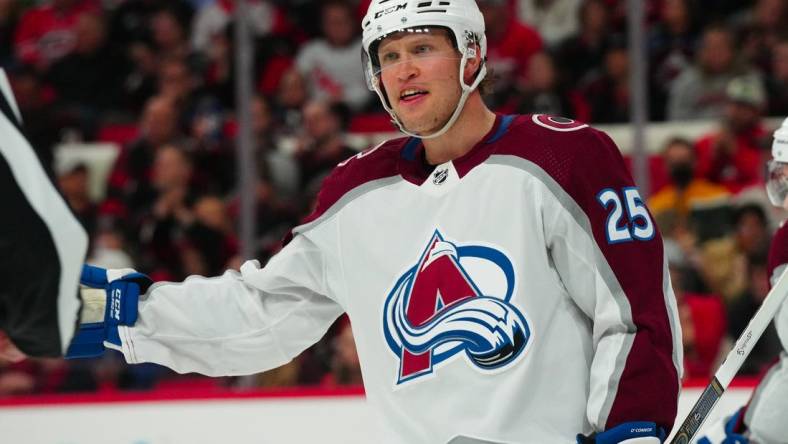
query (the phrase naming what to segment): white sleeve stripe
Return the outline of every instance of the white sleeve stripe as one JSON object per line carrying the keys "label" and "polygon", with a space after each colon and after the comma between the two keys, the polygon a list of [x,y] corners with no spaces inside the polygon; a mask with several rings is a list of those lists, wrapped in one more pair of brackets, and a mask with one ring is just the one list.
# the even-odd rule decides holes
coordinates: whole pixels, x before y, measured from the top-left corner
{"label": "white sleeve stripe", "polygon": [[667,311],[668,318],[672,334],[674,354],[672,354],[673,364],[677,372],[678,378],[678,385],[681,386],[681,381],[683,377],[683,342],[681,326],[678,317],[678,308],[676,299],[673,293],[672,283],[670,279],[667,254],[663,249],[664,256],[663,261],[663,294]]}
{"label": "white sleeve stripe", "polygon": [[[65,352],[69,345],[75,329],[79,306],[77,291],[81,270],[87,250],[87,234],[71,212],[40,164],[33,149],[14,124],[3,114],[0,124],[0,132],[3,136],[0,146],[0,154],[6,159],[14,177],[26,199],[51,233],[61,268],[60,280],[58,288],[57,311],[61,348]],[[9,103],[14,103],[6,96]],[[2,92],[7,93],[3,87]]]}

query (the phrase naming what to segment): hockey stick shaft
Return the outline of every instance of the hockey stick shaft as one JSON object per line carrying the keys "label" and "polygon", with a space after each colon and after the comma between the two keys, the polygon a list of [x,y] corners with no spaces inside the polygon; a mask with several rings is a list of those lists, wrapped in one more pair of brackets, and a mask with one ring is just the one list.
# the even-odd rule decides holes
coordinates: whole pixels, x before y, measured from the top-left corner
{"label": "hockey stick shaft", "polygon": [[713,378],[689,413],[674,437],[670,444],[688,444],[698,431],[750,353],[788,295],[788,268],[785,269],[765,299],[730,352],[715,374]]}

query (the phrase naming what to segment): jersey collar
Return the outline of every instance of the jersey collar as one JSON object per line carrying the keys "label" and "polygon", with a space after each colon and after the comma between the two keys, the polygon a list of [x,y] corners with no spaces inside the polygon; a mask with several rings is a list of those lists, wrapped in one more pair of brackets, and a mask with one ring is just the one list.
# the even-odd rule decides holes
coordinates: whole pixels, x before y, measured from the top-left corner
{"label": "jersey collar", "polygon": [[[494,144],[505,135],[516,116],[496,114],[496,119],[492,128],[472,149],[462,156],[451,161],[458,178],[462,178],[472,169],[486,160],[492,152]],[[428,164],[426,160],[424,146],[420,138],[410,137],[402,147],[398,164],[399,173],[406,180],[417,185],[423,184],[432,174],[437,166]]]}

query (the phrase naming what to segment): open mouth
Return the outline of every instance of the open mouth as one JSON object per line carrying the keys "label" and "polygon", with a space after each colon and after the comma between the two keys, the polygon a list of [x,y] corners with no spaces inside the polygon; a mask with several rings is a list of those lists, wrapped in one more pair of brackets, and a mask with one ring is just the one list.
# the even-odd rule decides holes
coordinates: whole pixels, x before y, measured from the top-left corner
{"label": "open mouth", "polygon": [[427,91],[418,89],[404,89],[400,94],[399,98],[401,102],[409,103],[417,100],[427,95],[428,93]]}

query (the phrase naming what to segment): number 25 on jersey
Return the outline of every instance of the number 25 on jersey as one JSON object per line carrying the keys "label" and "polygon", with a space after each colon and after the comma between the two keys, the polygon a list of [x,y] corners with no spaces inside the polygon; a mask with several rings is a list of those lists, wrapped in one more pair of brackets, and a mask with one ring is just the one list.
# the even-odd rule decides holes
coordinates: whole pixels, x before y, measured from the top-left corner
{"label": "number 25 on jersey", "polygon": [[[655,234],[654,224],[636,187],[627,187],[622,189],[620,194],[611,188],[604,189],[597,195],[597,199],[604,208],[609,212],[606,225],[606,238],[611,244],[636,240],[641,241],[651,240]],[[626,211],[626,219],[623,217]]]}

